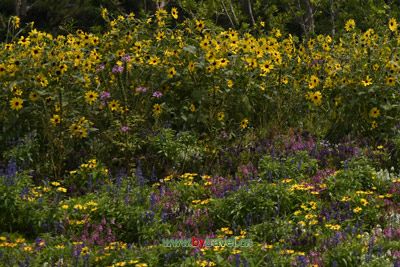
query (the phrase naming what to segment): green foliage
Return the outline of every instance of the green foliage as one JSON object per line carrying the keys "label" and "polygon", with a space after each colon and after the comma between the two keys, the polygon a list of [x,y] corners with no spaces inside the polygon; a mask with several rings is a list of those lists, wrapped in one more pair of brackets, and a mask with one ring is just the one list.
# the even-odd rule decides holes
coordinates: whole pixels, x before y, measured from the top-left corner
{"label": "green foliage", "polygon": [[217,227],[231,224],[233,222],[237,225],[242,225],[257,224],[262,222],[288,213],[295,207],[298,200],[291,197],[289,191],[282,186],[266,183],[254,183],[248,188],[242,188],[226,197],[226,198],[215,200],[212,204],[213,217],[216,222]]}
{"label": "green foliage", "polygon": [[300,151],[289,157],[280,159],[274,159],[271,155],[267,155],[262,158],[259,163],[260,176],[264,179],[272,181],[276,180],[280,180],[284,178],[301,179],[301,177],[309,176],[314,174],[317,170],[318,166],[316,160],[310,157],[307,151]]}

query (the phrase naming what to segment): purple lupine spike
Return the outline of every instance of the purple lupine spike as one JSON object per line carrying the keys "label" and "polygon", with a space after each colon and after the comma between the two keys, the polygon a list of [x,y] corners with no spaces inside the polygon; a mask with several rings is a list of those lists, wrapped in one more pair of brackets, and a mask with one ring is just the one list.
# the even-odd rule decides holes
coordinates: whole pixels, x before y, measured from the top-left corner
{"label": "purple lupine spike", "polygon": [[145,176],[144,178],[141,166],[141,161],[139,160],[137,164],[136,171],[136,178],[137,176],[139,186],[143,187],[145,183]]}
{"label": "purple lupine spike", "polygon": [[299,265],[295,265],[297,266],[302,267],[307,267],[308,265],[308,261],[306,257],[301,255],[302,256],[299,256],[297,257],[297,261]]}
{"label": "purple lupine spike", "polygon": [[18,170],[16,161],[12,159],[13,160],[10,160],[7,166],[6,171],[6,177],[14,177],[16,174]]}
{"label": "purple lupine spike", "polygon": [[151,182],[153,182],[157,181],[156,170],[155,169],[155,165],[153,165],[152,169],[152,173],[150,179]]}
{"label": "purple lupine spike", "polygon": [[236,267],[240,267],[240,261],[241,263],[240,254],[235,254],[235,265]]}
{"label": "purple lupine spike", "polygon": [[156,203],[156,197],[154,193],[151,193],[150,198],[150,209],[152,210],[154,207]]}

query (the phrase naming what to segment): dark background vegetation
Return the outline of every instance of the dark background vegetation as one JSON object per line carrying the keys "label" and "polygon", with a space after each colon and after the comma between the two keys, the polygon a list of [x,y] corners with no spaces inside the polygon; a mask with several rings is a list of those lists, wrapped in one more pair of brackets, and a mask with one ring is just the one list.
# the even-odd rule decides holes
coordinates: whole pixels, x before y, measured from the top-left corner
{"label": "dark background vegetation", "polygon": [[105,24],[100,15],[101,7],[107,8],[111,13],[116,15],[133,12],[138,16],[153,12],[158,8],[162,7],[169,8],[173,6],[178,8],[181,17],[192,17],[208,19],[225,28],[250,29],[253,24],[265,21],[267,30],[275,27],[298,36],[319,33],[335,35],[337,31],[343,30],[344,21],[350,18],[354,18],[359,28],[364,29],[381,24],[386,24],[389,17],[398,17],[400,13],[400,0],[394,0],[250,0],[166,0],[162,1],[150,0],[0,0],[0,40],[4,40],[4,36],[7,29],[8,18],[13,15],[19,15],[22,19],[22,23],[34,21],[37,28],[56,34],[64,34],[79,28],[89,31],[96,32],[101,31]]}

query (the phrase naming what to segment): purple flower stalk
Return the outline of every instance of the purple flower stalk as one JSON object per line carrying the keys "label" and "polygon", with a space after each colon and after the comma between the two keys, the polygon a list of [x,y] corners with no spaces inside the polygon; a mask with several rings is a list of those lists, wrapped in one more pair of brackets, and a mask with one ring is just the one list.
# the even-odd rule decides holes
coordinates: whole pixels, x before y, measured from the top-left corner
{"label": "purple flower stalk", "polygon": [[124,68],[123,66],[115,65],[112,69],[112,73],[115,73],[113,74],[118,73],[122,73],[124,69]]}
{"label": "purple flower stalk", "polygon": [[129,62],[131,59],[131,57],[127,54],[122,57],[122,61],[127,62]]}
{"label": "purple flower stalk", "polygon": [[129,131],[131,129],[127,126],[122,126],[121,129],[122,132],[125,133]]}
{"label": "purple flower stalk", "polygon": [[110,93],[107,91],[103,91],[100,96],[101,100],[106,100],[110,98]]}
{"label": "purple flower stalk", "polygon": [[152,96],[156,98],[161,98],[163,94],[159,91],[155,91]]}

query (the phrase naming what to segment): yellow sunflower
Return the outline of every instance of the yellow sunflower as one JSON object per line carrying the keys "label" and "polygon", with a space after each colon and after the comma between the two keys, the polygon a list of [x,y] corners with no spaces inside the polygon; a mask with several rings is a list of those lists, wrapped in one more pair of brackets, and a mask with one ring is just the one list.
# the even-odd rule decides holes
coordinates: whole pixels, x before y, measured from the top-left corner
{"label": "yellow sunflower", "polygon": [[153,106],[153,110],[154,116],[158,117],[161,113],[162,112],[162,108],[160,104],[156,104]]}
{"label": "yellow sunflower", "polygon": [[23,99],[22,99],[18,97],[15,97],[11,99],[10,102],[11,109],[18,111],[18,110],[22,109],[23,105]]}
{"label": "yellow sunflower", "polygon": [[92,105],[96,100],[98,97],[98,93],[94,91],[91,90],[85,93],[85,100],[88,104]]}
{"label": "yellow sunflower", "polygon": [[120,109],[120,105],[118,101],[117,100],[113,100],[108,104],[108,108],[109,107],[111,111],[118,111]]}
{"label": "yellow sunflower", "polygon": [[310,98],[311,98],[311,100],[314,104],[314,105],[318,106],[321,105],[322,101],[322,95],[320,91],[317,91],[313,93]]}
{"label": "yellow sunflower", "polygon": [[218,122],[219,121],[223,121],[225,117],[225,116],[224,112],[219,112],[217,115]]}
{"label": "yellow sunflower", "polygon": [[249,123],[249,120],[246,118],[242,120],[240,124],[240,127],[243,129],[247,128]]}
{"label": "yellow sunflower", "polygon": [[398,25],[396,20],[395,18],[391,18],[389,21],[389,27],[390,31],[394,32],[398,30],[397,29]]}
{"label": "yellow sunflower", "polygon": [[348,32],[354,29],[355,27],[355,23],[354,19],[349,19],[345,24],[345,30]]}
{"label": "yellow sunflower", "polygon": [[204,21],[200,20],[196,20],[196,30],[201,31],[203,30],[205,26]]}
{"label": "yellow sunflower", "polygon": [[369,113],[370,117],[375,118],[379,117],[380,113],[380,111],[377,107],[373,107],[370,111]]}
{"label": "yellow sunflower", "polygon": [[58,115],[53,115],[53,116],[50,120],[51,123],[55,126],[59,124],[60,124],[61,120],[61,117]]}
{"label": "yellow sunflower", "polygon": [[177,8],[172,8],[171,10],[171,14],[174,19],[178,19],[178,12]]}
{"label": "yellow sunflower", "polygon": [[309,88],[312,89],[318,86],[319,84],[319,78],[317,76],[313,75],[310,77],[309,84]]}
{"label": "yellow sunflower", "polygon": [[31,92],[29,96],[29,99],[33,102],[37,101],[39,97],[38,93],[34,92]]}
{"label": "yellow sunflower", "polygon": [[386,78],[386,84],[390,86],[394,86],[396,82],[395,78],[391,76],[390,76]]}
{"label": "yellow sunflower", "polygon": [[172,67],[168,69],[168,72],[167,70],[168,76],[169,78],[173,78],[176,74],[176,69],[173,67]]}

